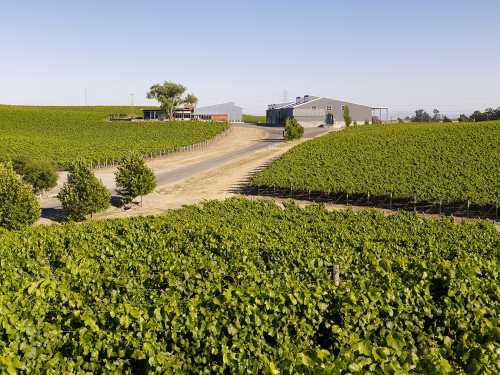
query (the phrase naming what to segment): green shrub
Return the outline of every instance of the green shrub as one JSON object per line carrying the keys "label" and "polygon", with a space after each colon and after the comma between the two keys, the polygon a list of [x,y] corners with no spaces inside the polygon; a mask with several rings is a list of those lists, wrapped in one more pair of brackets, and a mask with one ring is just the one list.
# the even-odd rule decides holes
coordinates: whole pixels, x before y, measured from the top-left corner
{"label": "green shrub", "polygon": [[304,129],[298,122],[295,118],[288,118],[285,124],[284,137],[286,141],[303,138],[302,137],[304,133]]}
{"label": "green shrub", "polygon": [[20,175],[21,175],[24,181],[32,186],[34,192],[37,194],[55,187],[57,184],[58,177],[54,167],[50,162],[39,160],[32,160],[21,159],[13,161],[14,170]]}
{"label": "green shrub", "polygon": [[40,206],[30,186],[23,182],[19,176],[15,172],[11,164],[4,164],[0,163],[0,227],[8,229],[16,230],[28,225],[35,223],[40,217]]}
{"label": "green shrub", "polygon": [[143,158],[138,154],[132,154],[121,161],[115,174],[116,183],[119,193],[122,197],[124,203],[131,203],[136,197],[141,196],[141,205],[142,203],[142,196],[152,192],[156,186],[155,176],[152,170],[146,166]]}
{"label": "green shrub", "polygon": [[75,220],[84,220],[86,216],[102,211],[109,207],[111,196],[109,192],[99,179],[95,177],[87,164],[81,160],[72,164],[69,170],[68,180],[60,191],[58,195],[63,207],[67,213],[68,219]]}

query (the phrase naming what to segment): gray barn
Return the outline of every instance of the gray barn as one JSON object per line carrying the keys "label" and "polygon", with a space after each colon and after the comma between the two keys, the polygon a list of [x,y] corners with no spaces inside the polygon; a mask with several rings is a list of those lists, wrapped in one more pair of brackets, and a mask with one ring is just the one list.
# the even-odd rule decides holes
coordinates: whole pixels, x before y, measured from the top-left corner
{"label": "gray barn", "polygon": [[328,98],[305,95],[304,97],[297,97],[295,102],[276,104],[269,105],[266,113],[267,123],[273,125],[283,125],[286,119],[292,117],[296,119],[303,127],[316,127],[322,125],[341,127],[345,126],[343,115],[344,106],[348,105],[352,121],[357,123],[372,122],[372,114],[373,108],[369,106],[361,105]]}
{"label": "gray barn", "polygon": [[242,122],[242,111],[243,111],[242,107],[236,106],[234,102],[230,102],[226,103],[220,104],[210,106],[195,108],[195,114],[208,115],[227,114],[230,122]]}

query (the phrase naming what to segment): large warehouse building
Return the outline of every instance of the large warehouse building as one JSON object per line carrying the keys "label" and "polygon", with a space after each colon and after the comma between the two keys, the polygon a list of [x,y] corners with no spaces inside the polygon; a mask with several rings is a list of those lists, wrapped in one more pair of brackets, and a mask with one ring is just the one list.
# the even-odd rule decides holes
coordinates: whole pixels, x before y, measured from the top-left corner
{"label": "large warehouse building", "polygon": [[230,122],[242,122],[242,111],[243,111],[242,107],[237,106],[234,102],[229,102],[210,106],[196,108],[194,112],[197,115],[216,115],[227,114],[228,118]]}
{"label": "large warehouse building", "polygon": [[305,95],[304,97],[299,97],[293,102],[269,105],[266,113],[267,123],[271,125],[283,125],[285,120],[292,117],[296,119],[303,127],[316,127],[322,125],[341,127],[345,125],[343,114],[344,108],[347,104],[353,122],[361,123],[368,122],[372,123],[372,115],[374,108],[371,107],[328,98]]}

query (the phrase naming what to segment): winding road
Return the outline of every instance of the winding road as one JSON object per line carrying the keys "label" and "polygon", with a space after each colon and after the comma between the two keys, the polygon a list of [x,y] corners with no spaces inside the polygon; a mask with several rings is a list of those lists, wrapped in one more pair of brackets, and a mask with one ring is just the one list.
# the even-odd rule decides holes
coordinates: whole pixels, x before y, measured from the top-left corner
{"label": "winding road", "polygon": [[[215,199],[233,195],[231,192],[236,184],[262,165],[285,152],[296,143],[285,143],[282,134],[284,128],[256,126],[245,124],[232,125],[230,133],[202,149],[172,154],[165,157],[151,160],[146,163],[152,169],[156,176],[158,186],[155,192],[149,196],[145,197],[143,207],[134,208],[133,214],[141,215],[161,212],[169,208],[173,208],[207,199]],[[41,199],[42,211],[41,223],[50,223],[62,216],[62,207],[56,196],[58,192],[67,179],[67,172],[61,172],[57,187]],[[115,167],[95,170],[95,175],[100,179],[113,195],[117,195],[114,179]],[[113,207],[101,216],[106,217],[115,217],[130,216],[130,213]],[[327,132],[326,128],[305,129],[304,140],[312,138]],[[186,193],[184,199],[182,193],[176,195],[175,203],[169,202],[168,195],[175,190],[179,193],[179,187]],[[210,174],[217,175],[217,181],[209,183]],[[202,191],[197,191],[201,187],[206,189]]]}

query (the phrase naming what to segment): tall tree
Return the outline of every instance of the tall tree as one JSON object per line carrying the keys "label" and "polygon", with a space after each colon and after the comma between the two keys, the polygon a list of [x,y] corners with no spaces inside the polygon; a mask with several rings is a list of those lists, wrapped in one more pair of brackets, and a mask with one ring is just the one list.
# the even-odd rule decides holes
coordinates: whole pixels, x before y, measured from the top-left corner
{"label": "tall tree", "polygon": [[185,95],[186,91],[186,87],[177,83],[167,81],[162,84],[156,84],[151,87],[147,95],[147,99],[153,99],[159,102],[162,109],[166,114],[169,120],[172,120],[175,109],[182,104],[188,104],[188,99],[190,104],[196,104],[197,98],[192,94]]}
{"label": "tall tree", "polygon": [[433,111],[433,115],[434,115],[432,119],[434,121],[440,121],[441,119],[440,111],[438,109],[434,109]]}
{"label": "tall tree", "polygon": [[40,206],[30,186],[22,181],[15,172],[10,164],[4,164],[0,163],[0,227],[15,230],[20,229],[26,225],[30,225],[36,222],[40,216]]}
{"label": "tall tree", "polygon": [[350,114],[350,110],[348,105],[344,105],[343,110],[343,114],[344,120],[346,127],[348,127],[350,126],[352,122],[352,118]]}
{"label": "tall tree", "polygon": [[420,109],[415,111],[415,115],[412,119],[412,122],[429,122],[431,121],[431,117],[427,112],[422,109]]}
{"label": "tall tree", "polygon": [[109,207],[111,196],[109,192],[102,183],[92,172],[88,165],[81,160],[72,164],[69,170],[68,180],[59,193],[58,197],[67,213],[69,219],[78,220],[84,220],[87,215],[102,211]]}
{"label": "tall tree", "polygon": [[115,174],[116,184],[119,192],[122,196],[125,203],[131,203],[136,197],[141,196],[141,206],[142,204],[142,196],[152,192],[156,186],[155,176],[152,170],[146,166],[143,158],[137,154],[132,154],[121,161]]}
{"label": "tall tree", "polygon": [[195,108],[198,102],[198,98],[194,95],[190,93],[190,94],[187,95],[185,99],[185,103],[192,106],[194,108]]}

